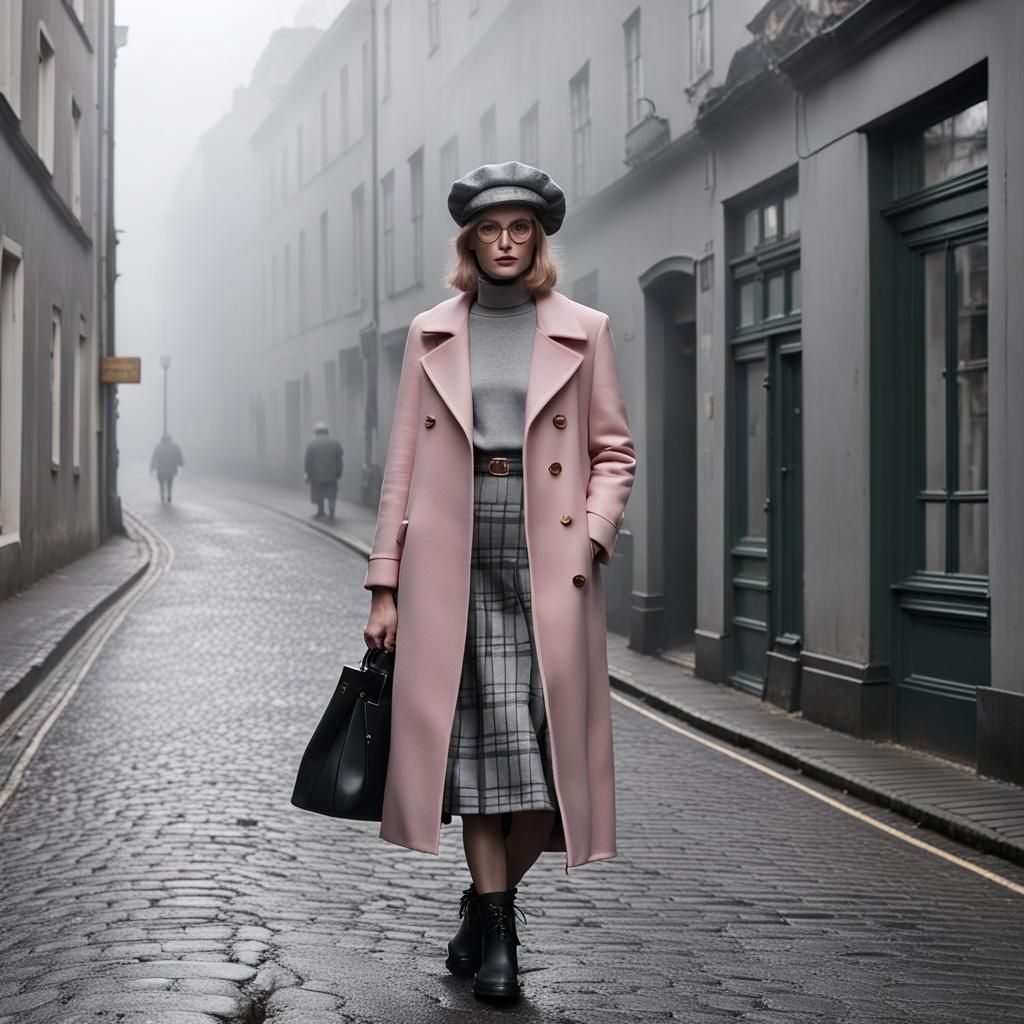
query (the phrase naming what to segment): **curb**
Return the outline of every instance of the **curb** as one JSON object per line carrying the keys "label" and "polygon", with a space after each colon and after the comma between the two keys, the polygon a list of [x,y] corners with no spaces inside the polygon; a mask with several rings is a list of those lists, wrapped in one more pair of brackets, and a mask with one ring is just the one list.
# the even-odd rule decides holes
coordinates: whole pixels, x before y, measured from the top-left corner
{"label": "curb", "polygon": [[129,590],[148,570],[151,563],[151,555],[146,554],[140,564],[130,575],[83,614],[48,652],[42,661],[33,664],[17,683],[0,697],[0,723],[4,722],[32,693],[38,684],[60,661],[77,640],[82,636],[101,614]]}
{"label": "curb", "polygon": [[[641,701],[654,709],[687,723],[706,733],[762,755],[778,763],[798,769],[806,776],[880,807],[890,810],[915,823],[978,850],[1024,866],[1024,844],[1015,843],[1006,836],[924,803],[913,803],[900,795],[838,770],[834,766],[812,759],[785,746],[740,730],[721,721],[689,710],[618,676],[610,668],[609,679],[612,687]],[[367,558],[370,553],[370,547],[356,537],[331,531],[291,513],[259,502],[253,502],[309,528]]]}
{"label": "curb", "polygon": [[767,757],[775,762],[799,769],[804,775],[880,807],[891,810],[912,821],[982,852],[994,855],[1024,867],[1024,846],[1003,835],[925,803],[913,803],[900,795],[841,771],[830,765],[796,753],[792,749],[740,730],[723,722],[688,710],[684,707],[610,673],[610,680],[614,689],[634,697],[652,708],[691,725],[706,733]]}
{"label": "curb", "polygon": [[366,543],[350,534],[336,532],[328,529],[310,520],[272,505],[252,499],[243,498],[242,500],[275,513],[322,535],[346,547],[368,560],[372,549]]}

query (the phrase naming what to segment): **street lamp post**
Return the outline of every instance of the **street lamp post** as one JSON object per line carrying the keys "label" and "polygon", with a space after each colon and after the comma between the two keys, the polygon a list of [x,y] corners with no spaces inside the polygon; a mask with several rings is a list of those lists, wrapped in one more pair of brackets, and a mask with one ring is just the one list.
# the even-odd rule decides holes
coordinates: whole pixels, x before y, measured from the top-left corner
{"label": "street lamp post", "polygon": [[160,361],[163,372],[163,427],[162,436],[166,436],[168,432],[167,403],[168,385],[168,371],[170,364],[170,357],[166,355],[162,355]]}

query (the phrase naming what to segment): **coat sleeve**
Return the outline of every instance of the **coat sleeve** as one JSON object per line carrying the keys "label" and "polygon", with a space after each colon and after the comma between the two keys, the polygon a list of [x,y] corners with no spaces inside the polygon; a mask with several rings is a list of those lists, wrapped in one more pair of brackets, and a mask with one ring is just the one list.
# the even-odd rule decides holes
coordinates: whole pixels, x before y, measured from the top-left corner
{"label": "coat sleeve", "polygon": [[405,515],[411,481],[420,416],[420,357],[425,353],[416,318],[409,327],[383,479],[376,526],[364,586],[367,590],[379,585],[397,590],[401,549],[397,539],[399,527]]}
{"label": "coat sleeve", "polygon": [[608,318],[605,316],[598,333],[595,348],[588,430],[589,441],[590,469],[586,505],[589,537],[602,546],[597,557],[606,564],[610,561],[635,475],[636,458],[616,364]]}

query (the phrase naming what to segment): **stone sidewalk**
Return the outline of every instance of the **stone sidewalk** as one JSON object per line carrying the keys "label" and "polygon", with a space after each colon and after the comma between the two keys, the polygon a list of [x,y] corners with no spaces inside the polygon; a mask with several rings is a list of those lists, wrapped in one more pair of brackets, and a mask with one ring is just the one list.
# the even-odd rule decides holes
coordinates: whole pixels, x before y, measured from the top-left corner
{"label": "stone sidewalk", "polygon": [[[610,679],[613,687],[697,728],[801,770],[804,774],[895,812],[958,841],[1019,864],[1024,864],[1024,788],[978,776],[971,768],[895,744],[858,739],[803,719],[799,713],[788,713],[736,689],[702,680],[680,664],[630,651],[626,637],[610,633],[608,642]],[[313,520],[305,493],[250,484],[231,484],[234,494],[294,518],[368,556],[376,516],[362,506],[339,501],[336,523]]]}
{"label": "stone sidewalk", "polygon": [[149,563],[148,551],[140,542],[129,537],[116,536],[89,554],[48,575],[24,591],[0,603],[0,722],[10,715],[91,623],[145,571]]}

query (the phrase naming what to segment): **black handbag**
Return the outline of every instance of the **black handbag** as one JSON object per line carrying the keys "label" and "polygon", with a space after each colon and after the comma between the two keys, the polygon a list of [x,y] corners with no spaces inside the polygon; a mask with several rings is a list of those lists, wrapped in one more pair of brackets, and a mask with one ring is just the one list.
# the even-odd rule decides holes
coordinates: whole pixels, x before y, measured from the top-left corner
{"label": "black handbag", "polygon": [[366,651],[359,666],[345,666],[331,699],[305,750],[298,771],[291,802],[302,809],[335,817],[380,822],[381,817],[390,743],[392,677],[395,652],[371,648]]}

